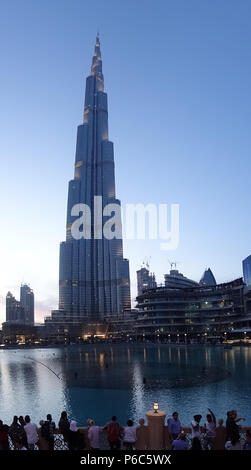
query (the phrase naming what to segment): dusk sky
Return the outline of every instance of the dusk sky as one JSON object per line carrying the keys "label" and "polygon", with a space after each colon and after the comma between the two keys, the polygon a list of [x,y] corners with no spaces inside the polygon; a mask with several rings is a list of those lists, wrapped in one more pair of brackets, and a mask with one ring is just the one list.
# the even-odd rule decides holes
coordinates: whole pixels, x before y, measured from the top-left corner
{"label": "dusk sky", "polygon": [[250,0],[74,0],[0,0],[0,43],[1,47],[0,102],[0,210],[2,224],[0,250],[0,323],[5,320],[5,296],[9,290],[19,299],[19,285],[25,281],[34,289],[36,321],[40,321],[58,306],[58,281],[59,245],[65,238],[66,209],[68,181],[73,177],[77,125],[82,123],[85,81],[89,74],[97,30],[100,34],[105,90],[108,94],[109,116],[109,139],[114,142],[117,197],[124,203],[180,204],[180,244],[176,251],[166,252],[160,251],[160,241],[124,241],[124,256],[130,260],[132,299],[136,297],[136,271],[147,256],[159,283],[170,268],[169,261],[176,261],[178,269],[189,278],[199,280],[206,267],[211,267],[217,282],[229,281],[242,275],[242,259],[251,254],[251,219],[249,209],[251,190],[250,178],[251,118],[251,4]]}

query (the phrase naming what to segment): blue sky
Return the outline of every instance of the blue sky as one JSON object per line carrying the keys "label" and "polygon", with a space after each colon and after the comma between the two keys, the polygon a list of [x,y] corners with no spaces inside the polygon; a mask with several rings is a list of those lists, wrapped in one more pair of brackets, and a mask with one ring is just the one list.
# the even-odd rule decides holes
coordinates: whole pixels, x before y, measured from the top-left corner
{"label": "blue sky", "polygon": [[0,210],[2,223],[0,245],[0,322],[5,318],[4,298],[9,289],[18,297],[21,281],[29,283],[35,292],[37,321],[58,305],[58,266],[59,244],[65,237],[67,185],[73,174],[76,128],[82,121],[85,79],[89,73],[97,28],[100,32],[104,76],[109,105],[109,137],[115,146],[117,196],[125,203],[180,203],[180,247],[174,252],[160,252],[159,241],[128,241],[124,243],[125,256],[130,259],[133,298],[136,293],[136,271],[146,256],[151,257],[150,264],[160,283],[170,267],[168,260],[177,261],[179,269],[190,278],[199,279],[206,266],[210,266],[218,282],[228,281],[242,274],[241,260],[251,253],[250,183],[251,47],[251,4],[249,0],[129,0],[125,2],[114,0],[2,0],[0,4],[0,49],[1,63],[0,86]]}

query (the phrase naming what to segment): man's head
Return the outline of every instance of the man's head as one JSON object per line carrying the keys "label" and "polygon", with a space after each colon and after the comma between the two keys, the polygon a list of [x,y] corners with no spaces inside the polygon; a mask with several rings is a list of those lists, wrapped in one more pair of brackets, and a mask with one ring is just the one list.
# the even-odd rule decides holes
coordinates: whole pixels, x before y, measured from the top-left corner
{"label": "man's head", "polygon": [[29,415],[26,415],[25,417],[25,421],[28,425],[29,421],[30,423],[30,419]]}
{"label": "man's head", "polygon": [[112,419],[111,417],[112,422],[116,422],[117,421],[117,417],[116,416],[112,416]]}
{"label": "man's head", "polygon": [[219,420],[218,418],[218,425],[221,426],[222,426],[224,421],[223,420],[221,417]]}
{"label": "man's head", "polygon": [[194,420],[198,423],[199,423],[202,417],[202,415],[198,415],[200,414],[194,416]]}
{"label": "man's head", "polygon": [[52,418],[51,414],[47,414],[47,421],[51,421],[52,419]]}
{"label": "man's head", "polygon": [[172,415],[174,420],[178,420],[178,413],[176,412],[175,411]]}
{"label": "man's head", "polygon": [[90,419],[88,419],[87,422],[88,426],[90,427],[95,425],[95,424],[94,420]]}
{"label": "man's head", "polygon": [[133,426],[133,422],[130,418],[127,422],[127,426],[129,427]]}
{"label": "man's head", "polygon": [[212,422],[212,418],[211,414],[207,414],[206,419],[207,417],[207,420],[209,423]]}

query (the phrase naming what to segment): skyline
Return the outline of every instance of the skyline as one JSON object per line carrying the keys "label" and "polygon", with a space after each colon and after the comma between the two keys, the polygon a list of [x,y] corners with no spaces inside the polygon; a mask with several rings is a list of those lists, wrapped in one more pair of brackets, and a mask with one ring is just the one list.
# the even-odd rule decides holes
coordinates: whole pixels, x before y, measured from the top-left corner
{"label": "skyline", "polygon": [[[3,73],[0,83],[3,94],[1,114],[2,141],[0,145],[1,165],[1,211],[4,228],[0,252],[2,263],[0,278],[0,295],[1,299],[0,322],[5,318],[4,298],[9,290],[16,296],[22,281],[30,284],[35,294],[37,321],[58,305],[58,244],[64,238],[66,201],[65,187],[71,177],[75,148],[76,129],[83,107],[84,77],[89,73],[90,57],[96,32],[100,28],[106,85],[109,99],[110,139],[115,142],[115,169],[118,197],[125,203],[179,203],[181,228],[179,248],[174,252],[161,253],[158,241],[124,241],[124,256],[129,259],[133,300],[136,292],[136,272],[145,258],[151,256],[151,268],[159,283],[169,270],[168,260],[177,261],[179,270],[191,279],[199,280],[208,265],[219,283],[242,276],[242,260],[250,254],[251,225],[246,207],[250,196],[249,174],[250,166],[250,31],[251,7],[247,2],[237,5],[233,2],[205,2],[191,1],[188,7],[184,1],[160,3],[146,1],[144,10],[130,1],[127,8],[112,2],[87,1],[89,18],[84,15],[84,2],[75,1],[75,10],[67,1],[62,12],[57,1],[33,7],[32,2],[16,1],[9,7],[3,4],[1,38],[8,46],[3,49]],[[122,17],[130,22],[130,38],[127,33]],[[121,87],[124,99],[121,105]]]}

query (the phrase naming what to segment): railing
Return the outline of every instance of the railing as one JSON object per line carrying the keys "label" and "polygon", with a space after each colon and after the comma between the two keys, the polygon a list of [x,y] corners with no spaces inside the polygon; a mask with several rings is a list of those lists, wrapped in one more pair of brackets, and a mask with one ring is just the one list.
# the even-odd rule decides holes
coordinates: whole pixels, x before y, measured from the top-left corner
{"label": "railing", "polygon": [[[151,448],[149,440],[149,426],[139,426],[137,430],[137,440],[135,446],[135,450],[147,450]],[[63,436],[57,429],[54,435],[54,450],[69,450],[68,445],[65,441]],[[163,450],[170,450],[172,446],[170,435],[169,435],[167,426],[163,426]],[[100,432],[100,450],[109,450],[109,445],[107,440],[107,436],[105,432]],[[84,450],[91,450],[90,444],[88,438],[88,428],[84,427],[80,428],[80,431],[84,436]],[[251,427],[240,427],[239,431],[241,438],[240,436],[241,449],[245,441],[245,435],[247,430],[251,431]],[[35,450],[49,450],[48,444],[40,437],[38,445],[35,445]],[[191,449],[192,443],[191,432],[191,428],[187,427],[183,427],[183,429],[186,434],[188,444],[188,448]],[[9,436],[9,442],[10,450],[14,450],[14,446]],[[204,448],[205,442],[205,436],[206,435],[202,434],[202,448]],[[120,447],[123,449],[123,446]]]}

